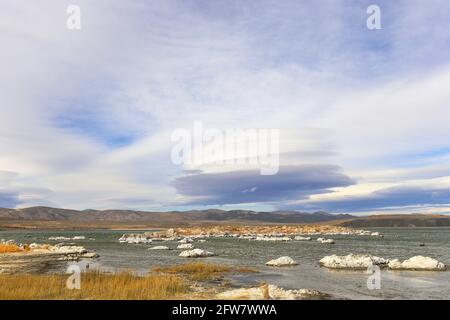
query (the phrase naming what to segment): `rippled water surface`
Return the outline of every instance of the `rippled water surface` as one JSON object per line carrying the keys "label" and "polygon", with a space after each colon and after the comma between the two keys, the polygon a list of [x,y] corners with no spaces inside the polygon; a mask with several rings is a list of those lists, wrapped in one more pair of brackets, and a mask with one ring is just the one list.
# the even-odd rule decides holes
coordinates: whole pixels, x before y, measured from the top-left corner
{"label": "rippled water surface", "polygon": [[[214,252],[219,256],[204,259],[203,261],[257,267],[259,273],[232,276],[233,283],[237,285],[259,283],[264,281],[287,288],[306,288],[319,290],[331,294],[334,298],[369,299],[450,299],[450,272],[381,271],[381,290],[368,290],[366,283],[368,275],[363,271],[333,271],[319,267],[318,262],[324,256],[333,254],[344,255],[351,253],[366,253],[388,258],[406,259],[416,255],[430,256],[450,266],[450,228],[374,228],[370,230],[382,232],[384,238],[357,236],[332,236],[337,242],[333,245],[322,244],[315,241],[266,242],[231,239],[209,239],[204,243],[195,243],[195,247]],[[137,233],[126,231],[0,231],[0,238],[11,239],[25,243],[38,242],[55,243],[60,241],[48,241],[49,236],[61,236],[72,237],[78,235],[86,236],[86,240],[69,241],[93,250],[100,254],[99,265],[115,269],[131,269],[144,272],[155,266],[186,262],[185,258],[177,257],[181,250],[159,251],[147,249],[152,246],[162,244],[175,249],[178,243],[174,242],[155,243],[146,245],[138,244],[123,244],[116,241],[124,233]],[[298,266],[283,268],[271,268],[263,265],[269,260],[287,255],[298,261]],[[425,243],[425,247],[420,247],[419,243]]]}

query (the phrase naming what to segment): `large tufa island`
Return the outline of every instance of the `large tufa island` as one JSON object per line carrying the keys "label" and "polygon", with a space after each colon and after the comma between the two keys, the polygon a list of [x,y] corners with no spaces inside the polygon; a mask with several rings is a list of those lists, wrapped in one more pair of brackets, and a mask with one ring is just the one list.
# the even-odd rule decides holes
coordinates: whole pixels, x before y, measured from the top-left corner
{"label": "large tufa island", "polygon": [[43,273],[58,270],[66,266],[68,261],[78,261],[82,259],[93,259],[99,257],[95,252],[90,252],[81,246],[74,246],[61,244],[57,245],[41,244],[32,243],[28,245],[26,244],[17,244],[12,240],[0,242],[0,248],[3,248],[0,252],[0,274],[27,273]]}
{"label": "large tufa island", "polygon": [[[139,244],[145,244],[157,241],[177,241],[187,239],[196,240],[208,238],[234,238],[246,240],[265,241],[307,241],[311,240],[311,235],[347,235],[364,236],[383,237],[377,232],[353,229],[339,226],[317,225],[296,225],[294,226],[210,226],[169,229],[165,231],[138,233],[140,234],[124,234],[118,241],[122,243]],[[330,239],[319,238],[321,243],[334,243],[334,240]]]}

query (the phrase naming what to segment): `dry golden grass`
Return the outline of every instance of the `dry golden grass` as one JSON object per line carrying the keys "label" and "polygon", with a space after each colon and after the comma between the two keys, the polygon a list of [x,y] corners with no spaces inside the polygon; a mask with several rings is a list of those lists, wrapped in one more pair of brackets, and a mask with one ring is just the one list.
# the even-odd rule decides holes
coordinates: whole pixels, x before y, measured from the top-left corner
{"label": "dry golden grass", "polygon": [[0,254],[5,253],[13,253],[18,252],[29,251],[28,247],[26,247],[23,249],[18,246],[14,244],[0,244]]}
{"label": "dry golden grass", "polygon": [[170,266],[160,267],[153,269],[155,272],[159,272],[165,274],[178,274],[186,276],[192,280],[199,281],[203,281],[214,280],[220,278],[224,273],[249,272],[257,272],[254,270],[249,268],[243,267],[238,267],[216,264],[207,263],[199,262],[194,262],[190,263]]}
{"label": "dry golden grass", "polygon": [[112,275],[95,272],[81,273],[81,286],[80,290],[70,290],[65,286],[69,275],[0,275],[0,300],[66,300],[70,299],[83,300],[149,300],[172,299],[182,298],[187,293],[189,288],[187,282],[181,278],[175,275],[160,275],[152,274],[140,277],[129,273],[120,273]]}

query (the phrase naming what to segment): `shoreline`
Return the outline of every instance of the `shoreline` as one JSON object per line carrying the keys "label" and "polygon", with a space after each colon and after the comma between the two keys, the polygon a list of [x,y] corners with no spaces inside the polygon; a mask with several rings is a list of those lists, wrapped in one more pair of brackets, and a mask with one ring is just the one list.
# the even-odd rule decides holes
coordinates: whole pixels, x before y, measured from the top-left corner
{"label": "shoreline", "polygon": [[[15,300],[19,299],[38,300],[47,299],[58,300],[167,300],[175,299],[187,301],[195,300],[315,300],[332,299],[332,295],[312,289],[285,289],[265,282],[251,285],[239,285],[232,281],[233,276],[260,272],[256,269],[220,264],[200,262],[189,262],[181,264],[155,267],[145,274],[140,274],[135,271],[127,270],[119,270],[114,272],[104,269],[83,270],[79,277],[79,290],[74,290],[66,287],[71,275],[61,272],[44,273],[40,272],[26,273],[0,274],[0,283],[5,290],[0,293],[0,300]],[[42,287],[44,281],[46,286]],[[110,289],[105,291],[106,287]]]}
{"label": "shoreline", "polygon": [[59,223],[56,226],[54,223],[47,221],[39,221],[34,224],[24,225],[22,220],[20,225],[15,223],[12,225],[5,224],[0,221],[0,231],[62,231],[60,232],[69,231],[140,231],[164,231],[172,228],[179,229],[202,228],[209,228],[217,226],[234,227],[278,227],[282,226],[297,227],[324,226],[331,226],[340,228],[357,229],[433,229],[437,228],[450,229],[450,226],[387,226],[353,227],[347,227],[334,224],[317,223],[287,223],[283,224],[275,223],[216,223],[201,223],[190,225],[167,225],[161,226],[157,224],[141,224],[137,225],[106,223],[91,225],[63,225]]}

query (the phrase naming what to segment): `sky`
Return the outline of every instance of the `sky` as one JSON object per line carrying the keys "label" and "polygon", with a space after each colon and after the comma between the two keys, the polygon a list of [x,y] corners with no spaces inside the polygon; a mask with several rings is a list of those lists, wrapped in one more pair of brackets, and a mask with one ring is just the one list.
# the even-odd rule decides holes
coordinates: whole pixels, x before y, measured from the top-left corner
{"label": "sky", "polygon": [[[95,0],[1,0],[0,10],[0,207],[15,208],[46,206],[80,209],[125,209],[162,211],[216,208],[224,209],[324,211],[360,215],[386,213],[450,213],[450,3],[446,0],[357,1],[353,0],[248,0]],[[278,172],[272,175],[263,175],[254,164],[224,164],[207,162],[175,163],[171,156],[174,149],[173,133],[181,129],[192,133],[196,123],[201,123],[205,129],[275,129],[279,131]],[[381,29],[369,30],[366,25],[369,4],[380,7]],[[71,30],[67,26],[69,4],[80,7],[81,29]]]}

